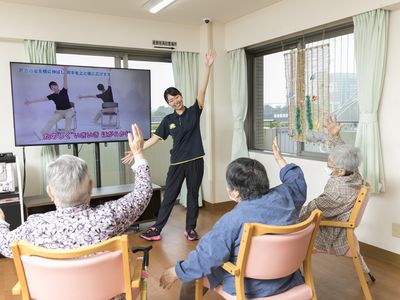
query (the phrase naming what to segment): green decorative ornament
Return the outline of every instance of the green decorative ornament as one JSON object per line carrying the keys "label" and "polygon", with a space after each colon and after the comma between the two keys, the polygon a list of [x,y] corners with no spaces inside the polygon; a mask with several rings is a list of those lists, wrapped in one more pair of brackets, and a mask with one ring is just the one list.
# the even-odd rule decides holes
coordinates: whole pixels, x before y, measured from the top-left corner
{"label": "green decorative ornament", "polygon": [[311,98],[307,94],[306,99],[306,116],[308,124],[308,128],[309,130],[313,130],[312,110]]}
{"label": "green decorative ornament", "polygon": [[300,106],[297,106],[296,111],[296,130],[298,135],[301,135],[302,134],[301,117],[301,110]]}

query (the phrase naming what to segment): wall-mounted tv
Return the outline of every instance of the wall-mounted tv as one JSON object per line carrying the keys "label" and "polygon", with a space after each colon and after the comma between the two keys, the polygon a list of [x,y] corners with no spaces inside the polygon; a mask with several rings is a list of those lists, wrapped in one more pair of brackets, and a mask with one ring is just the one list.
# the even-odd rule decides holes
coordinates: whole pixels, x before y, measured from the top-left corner
{"label": "wall-mounted tv", "polygon": [[136,123],[140,126],[146,139],[150,138],[151,118],[151,111],[150,70],[105,68],[22,63],[10,62],[12,89],[15,146],[23,146],[123,141],[127,141],[127,133],[131,131],[131,124]]}

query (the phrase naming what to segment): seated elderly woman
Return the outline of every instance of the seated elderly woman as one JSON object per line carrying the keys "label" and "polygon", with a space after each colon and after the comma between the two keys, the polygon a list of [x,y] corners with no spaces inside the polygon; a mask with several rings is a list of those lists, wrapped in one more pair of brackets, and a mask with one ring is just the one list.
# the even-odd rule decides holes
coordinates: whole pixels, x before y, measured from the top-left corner
{"label": "seated elderly woman", "polygon": [[[350,215],[362,184],[362,178],[358,171],[360,160],[359,152],[357,148],[349,145],[346,145],[340,137],[340,131],[342,126],[337,124],[335,117],[331,116],[328,120],[326,127],[332,138],[333,145],[336,145],[328,157],[327,170],[330,176],[322,194],[303,207],[300,214],[300,220],[305,220],[311,213],[315,209],[321,209],[324,219],[329,219],[341,221],[347,221]],[[316,249],[323,252],[333,252],[337,255],[345,255],[349,247],[346,237],[346,233],[345,229],[330,227],[320,227],[315,244]]]}
{"label": "seated elderly woman", "polygon": [[149,167],[143,155],[143,137],[139,128],[136,124],[132,126],[132,134],[128,135],[130,149],[134,153],[135,163],[132,167],[136,174],[134,187],[132,192],[115,201],[111,201],[93,208],[89,204],[91,198],[92,182],[89,177],[87,164],[82,159],[69,155],[63,155],[47,166],[48,181],[47,191],[57,210],[46,213],[30,215],[24,223],[13,231],[9,231],[9,224],[4,221],[4,214],[0,211],[0,253],[7,257],[13,257],[10,247],[12,242],[16,240],[23,240],[44,248],[57,249],[68,249],[91,245],[121,234],[140,216],[147,206],[152,196],[152,188]]}
{"label": "seated elderly woman", "polygon": [[[177,262],[176,266],[165,271],[160,280],[160,285],[168,289],[178,278],[183,282],[181,290],[180,299],[194,299],[195,285],[194,280],[207,276],[211,289],[222,283],[224,291],[230,294],[235,295],[235,287],[234,278],[220,267],[223,263],[229,261],[236,263],[244,224],[250,222],[277,225],[287,225],[297,223],[300,210],[306,199],[306,185],[302,170],[294,164],[287,164],[281,155],[275,139],[273,146],[274,154],[280,168],[280,177],[282,184],[270,189],[268,176],[264,167],[260,162],[249,158],[240,158],[235,160],[228,165],[226,173],[227,189],[230,198],[238,203],[234,209],[222,216],[212,229],[199,242],[196,249],[189,254],[188,258]],[[305,283],[299,271],[296,272],[286,277],[274,280],[265,280],[245,279],[245,293],[247,298],[265,297],[283,292],[293,287]]]}

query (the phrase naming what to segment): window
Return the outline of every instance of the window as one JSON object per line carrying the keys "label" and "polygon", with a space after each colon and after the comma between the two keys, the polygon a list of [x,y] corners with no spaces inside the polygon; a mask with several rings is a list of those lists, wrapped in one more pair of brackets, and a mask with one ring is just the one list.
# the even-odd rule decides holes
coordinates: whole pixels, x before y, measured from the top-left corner
{"label": "window", "polygon": [[157,62],[143,61],[129,60],[128,65],[129,68],[140,69],[147,69],[151,71],[151,119],[152,123],[151,128],[152,132],[154,132],[163,118],[168,114],[172,113],[172,109],[166,103],[163,96],[165,89],[169,87],[174,86],[174,80],[173,76],[172,63],[168,62]]}
{"label": "window", "polygon": [[358,121],[358,109],[357,86],[354,53],[354,40],[352,24],[345,24],[331,29],[288,38],[281,41],[247,49],[249,76],[249,109],[247,121],[249,144],[254,150],[271,150],[272,140],[276,135],[280,143],[282,152],[298,155],[317,157],[319,153],[324,152],[323,142],[329,137],[323,127],[325,117],[329,114],[335,114],[338,121],[346,125],[342,130],[342,137],[348,144],[354,144],[355,137]]}

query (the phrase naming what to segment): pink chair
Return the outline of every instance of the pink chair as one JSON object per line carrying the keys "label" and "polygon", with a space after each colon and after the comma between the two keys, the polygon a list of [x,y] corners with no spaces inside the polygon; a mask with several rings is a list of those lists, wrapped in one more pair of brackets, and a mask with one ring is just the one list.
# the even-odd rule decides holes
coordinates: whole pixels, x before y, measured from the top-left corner
{"label": "pink chair", "polygon": [[[225,299],[232,299],[245,300],[244,281],[244,277],[263,280],[282,278],[295,272],[302,266],[304,271],[305,283],[280,294],[253,300],[303,300],[317,299],[312,275],[311,262],[311,258],[314,242],[319,225],[321,214],[320,210],[315,210],[308,219],[298,224],[286,226],[273,226],[261,224],[249,223],[245,223],[243,232],[236,265],[230,262],[223,263],[222,268],[235,277],[235,286],[237,296],[233,296],[223,291],[222,286],[218,286],[214,291],[221,295]],[[208,283],[206,279],[196,280],[196,300],[202,299],[203,285],[209,287]]]}
{"label": "pink chair", "polygon": [[[124,293],[128,300],[136,298],[140,293],[140,288],[142,284],[142,257],[136,258],[133,275],[131,274],[128,249],[128,241],[127,236],[123,235],[95,245],[71,250],[53,250],[41,248],[22,241],[13,242],[12,249],[16,270],[19,281],[12,291],[14,295],[22,295],[22,299],[59,300],[88,300],[109,299]],[[146,300],[146,291],[142,291],[143,296]]]}

